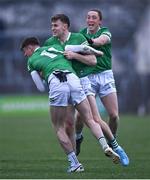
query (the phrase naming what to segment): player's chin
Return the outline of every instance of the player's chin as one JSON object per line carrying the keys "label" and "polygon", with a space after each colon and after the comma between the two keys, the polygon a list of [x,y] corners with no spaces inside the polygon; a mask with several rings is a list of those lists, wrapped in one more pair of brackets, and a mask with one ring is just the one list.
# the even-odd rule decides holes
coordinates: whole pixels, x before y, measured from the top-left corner
{"label": "player's chin", "polygon": [[88,26],[88,28],[91,32],[92,31],[95,29],[94,26]]}

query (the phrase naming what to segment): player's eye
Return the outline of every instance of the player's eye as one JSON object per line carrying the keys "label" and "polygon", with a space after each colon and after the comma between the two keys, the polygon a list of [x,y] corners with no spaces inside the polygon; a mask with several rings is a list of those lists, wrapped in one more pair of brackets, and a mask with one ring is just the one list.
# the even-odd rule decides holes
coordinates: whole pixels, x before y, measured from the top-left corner
{"label": "player's eye", "polygon": [[98,18],[96,16],[92,16],[92,20],[93,18],[94,20]]}

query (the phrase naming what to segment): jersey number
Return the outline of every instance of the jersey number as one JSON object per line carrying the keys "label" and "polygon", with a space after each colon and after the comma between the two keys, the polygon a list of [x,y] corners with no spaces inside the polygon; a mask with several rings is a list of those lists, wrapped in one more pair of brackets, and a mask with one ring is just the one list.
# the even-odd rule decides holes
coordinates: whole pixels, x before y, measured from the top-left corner
{"label": "jersey number", "polygon": [[51,58],[55,58],[57,55],[53,53],[48,52],[45,50],[41,52],[41,56],[47,56]]}

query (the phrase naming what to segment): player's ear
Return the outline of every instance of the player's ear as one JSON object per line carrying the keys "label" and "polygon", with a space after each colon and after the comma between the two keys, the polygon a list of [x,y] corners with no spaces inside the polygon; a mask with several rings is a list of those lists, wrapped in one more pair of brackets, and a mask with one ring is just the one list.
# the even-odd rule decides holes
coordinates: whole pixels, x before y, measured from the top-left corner
{"label": "player's ear", "polygon": [[102,24],[102,20],[99,20],[99,26],[103,25]]}
{"label": "player's ear", "polygon": [[34,51],[34,46],[32,45],[28,45],[28,49],[31,49],[29,50]]}
{"label": "player's ear", "polygon": [[63,25],[64,29],[68,29],[68,25],[66,24]]}

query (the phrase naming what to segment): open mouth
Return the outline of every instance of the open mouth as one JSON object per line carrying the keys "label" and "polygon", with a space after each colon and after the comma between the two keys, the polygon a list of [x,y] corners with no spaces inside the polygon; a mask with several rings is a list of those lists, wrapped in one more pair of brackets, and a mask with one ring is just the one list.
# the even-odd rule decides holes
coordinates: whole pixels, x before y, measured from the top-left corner
{"label": "open mouth", "polygon": [[94,24],[88,24],[89,29],[90,28],[93,28],[94,26]]}

